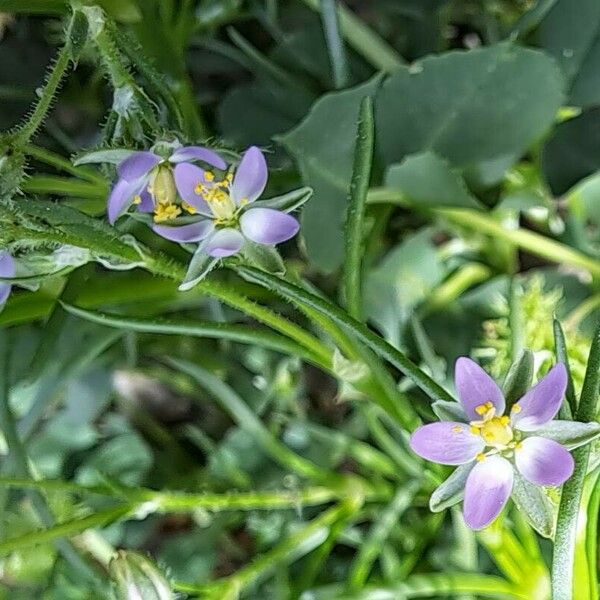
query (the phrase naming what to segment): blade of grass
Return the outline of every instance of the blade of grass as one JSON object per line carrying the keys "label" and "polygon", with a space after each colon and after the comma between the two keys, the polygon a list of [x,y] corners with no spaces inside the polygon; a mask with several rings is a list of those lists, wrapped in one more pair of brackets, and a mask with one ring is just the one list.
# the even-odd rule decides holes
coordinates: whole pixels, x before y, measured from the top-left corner
{"label": "blade of grass", "polygon": [[[575,469],[573,475],[563,486],[559,508],[556,530],[552,566],[552,600],[571,600],[573,596],[573,575],[575,547],[579,510],[584,482],[590,455],[590,445],[585,445],[573,451],[573,456],[575,460]],[[600,381],[600,324],[593,338],[579,404],[576,414],[576,420],[586,422],[593,421],[597,413],[598,397],[598,392]]]}
{"label": "blade of grass", "polygon": [[374,123],[372,99],[367,96],[362,99],[359,112],[353,168],[350,189],[350,195],[345,227],[345,256],[343,282],[344,296],[348,312],[353,318],[360,320],[362,313],[362,257],[364,253],[364,219],[367,194],[370,180],[374,146]]}
{"label": "blade of grass", "polygon": [[336,8],[336,0],[321,0],[320,12],[332,71],[334,86],[337,89],[343,88],[347,86],[349,81],[349,67],[343,41],[340,35],[339,29],[338,16]]}

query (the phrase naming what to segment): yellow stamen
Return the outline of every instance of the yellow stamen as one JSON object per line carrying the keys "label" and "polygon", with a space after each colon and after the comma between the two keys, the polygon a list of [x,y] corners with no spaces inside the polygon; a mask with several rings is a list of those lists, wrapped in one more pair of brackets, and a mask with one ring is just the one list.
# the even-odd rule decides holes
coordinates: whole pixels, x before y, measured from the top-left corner
{"label": "yellow stamen", "polygon": [[476,435],[478,435],[480,432],[480,428],[476,426],[471,426],[470,428],[470,432]]}
{"label": "yellow stamen", "polygon": [[209,182],[210,182],[214,181],[215,177],[214,173],[213,173],[209,171],[205,171],[204,174],[204,179]]}
{"label": "yellow stamen", "polygon": [[197,208],[190,204],[183,201],[181,205],[184,210],[190,214],[195,214],[198,212]]}
{"label": "yellow stamen", "polygon": [[485,404],[481,404],[475,408],[475,412],[478,414],[483,416],[487,411],[488,410]]}
{"label": "yellow stamen", "polygon": [[133,200],[133,204],[137,205],[141,204],[142,200],[141,196],[139,195],[135,195]]}
{"label": "yellow stamen", "polygon": [[520,405],[516,404],[512,406],[511,412],[517,414],[521,412],[522,411],[522,407]]}
{"label": "yellow stamen", "polygon": [[452,427],[452,431],[455,433],[459,433],[463,430],[462,426],[458,425]]}
{"label": "yellow stamen", "polygon": [[479,453],[476,455],[476,459],[479,463],[480,462],[484,460],[485,460],[486,456],[484,453]]}
{"label": "yellow stamen", "polygon": [[154,221],[158,223],[173,220],[181,214],[181,209],[177,206],[173,204],[168,204],[160,203],[155,207]]}
{"label": "yellow stamen", "polygon": [[510,417],[506,416],[502,416],[501,418],[500,416],[500,424],[504,426],[508,425],[510,422]]}

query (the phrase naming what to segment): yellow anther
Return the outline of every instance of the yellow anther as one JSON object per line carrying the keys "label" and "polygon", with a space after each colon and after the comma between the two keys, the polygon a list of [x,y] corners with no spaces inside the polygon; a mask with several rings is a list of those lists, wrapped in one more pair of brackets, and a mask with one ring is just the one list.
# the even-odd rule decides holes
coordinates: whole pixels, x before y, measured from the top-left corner
{"label": "yellow anther", "polygon": [[457,425],[452,427],[452,431],[455,433],[460,433],[463,429],[463,427],[459,425]]}
{"label": "yellow anther", "polygon": [[195,186],[194,190],[195,194],[200,195],[204,194],[205,188],[202,184],[203,183],[199,183]]}
{"label": "yellow anther", "polygon": [[476,413],[483,416],[488,410],[487,404],[481,404],[476,407],[475,410]]}
{"label": "yellow anther", "polygon": [[485,460],[486,456],[484,453],[479,453],[476,455],[476,459],[479,463],[480,462],[484,460]]}
{"label": "yellow anther", "polygon": [[214,173],[213,173],[209,171],[205,171],[204,174],[204,178],[205,180],[210,182],[214,181],[215,177]]}
{"label": "yellow anther", "polygon": [[508,425],[510,422],[510,418],[507,416],[504,416],[500,417],[500,424],[504,426]]}
{"label": "yellow anther", "polygon": [[522,407],[520,405],[516,404],[512,406],[511,412],[517,414],[521,412],[522,411]]}
{"label": "yellow anther", "polygon": [[190,214],[196,214],[198,211],[196,207],[188,203],[184,202],[183,201],[181,205],[184,210]]}
{"label": "yellow anther", "polygon": [[518,442],[514,444],[514,449],[517,450],[521,449],[523,446],[522,442]]}
{"label": "yellow anther", "polygon": [[470,432],[476,435],[480,434],[480,428],[476,426],[471,426],[469,430],[470,430]]}
{"label": "yellow anther", "polygon": [[133,200],[133,204],[137,205],[141,204],[142,200],[141,196],[139,195],[135,195]]}
{"label": "yellow anther", "polygon": [[240,206],[244,206],[248,204],[249,203],[249,199],[247,198],[242,198],[240,201]]}
{"label": "yellow anther", "polygon": [[158,204],[155,209],[154,221],[158,223],[173,220],[181,214],[181,209],[177,206],[173,204]]}

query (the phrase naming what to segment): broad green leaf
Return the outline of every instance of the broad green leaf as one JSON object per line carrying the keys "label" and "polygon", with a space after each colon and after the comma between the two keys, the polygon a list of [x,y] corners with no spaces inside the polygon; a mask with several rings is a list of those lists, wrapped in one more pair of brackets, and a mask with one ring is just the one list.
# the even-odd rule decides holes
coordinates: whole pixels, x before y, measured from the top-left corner
{"label": "broad green leaf", "polygon": [[386,163],[398,162],[407,155],[428,150],[434,151],[456,165],[464,166],[504,155],[522,153],[545,132],[552,123],[563,98],[563,78],[555,63],[542,52],[503,43],[485,48],[461,52],[453,52],[426,58],[408,67],[401,67],[385,81],[378,95],[376,119],[381,153]]}
{"label": "broad green leaf", "polygon": [[342,92],[326,94],[314,104],[309,114],[298,126],[278,139],[297,160],[305,183],[314,189],[314,197],[304,210],[302,215],[303,233],[309,258],[317,267],[326,272],[334,271],[341,263],[343,258],[343,225],[349,190],[355,142],[356,125],[361,99],[375,93],[381,81],[381,76],[377,76],[363,84]]}
{"label": "broad green leaf", "polygon": [[481,207],[480,203],[469,191],[460,175],[452,170],[448,162],[432,152],[426,152],[407,156],[402,163],[393,165],[387,171],[385,182],[386,187],[396,188],[403,192],[415,206],[429,207],[446,206],[473,208]]}
{"label": "broad green leaf", "polygon": [[570,87],[569,104],[585,107],[596,105],[600,102],[600,3],[595,0],[578,0],[575,11],[571,0],[558,0],[542,21],[538,30],[538,44],[553,56],[563,71]]}
{"label": "broad green leaf", "polygon": [[570,450],[577,448],[592,441],[600,436],[600,423],[596,422],[583,423],[575,421],[552,420],[541,428],[535,431],[535,435],[548,438],[556,441]]}
{"label": "broad green leaf", "polygon": [[513,501],[519,510],[534,529],[541,535],[550,539],[553,535],[555,523],[555,510],[554,506],[542,488],[528,482],[516,472],[515,472],[512,496]]}
{"label": "broad green leaf", "polygon": [[516,361],[512,364],[507,373],[502,386],[507,405],[507,410],[524,395],[531,386],[534,372],[534,357],[532,352],[528,350],[524,350]]}
{"label": "broad green leaf", "polygon": [[432,404],[432,409],[436,416],[442,421],[450,421],[467,422],[469,419],[462,406],[459,402],[438,400]]}
{"label": "broad green leaf", "polygon": [[414,307],[426,298],[429,293],[443,278],[443,269],[438,259],[435,248],[430,241],[430,232],[425,230],[408,238],[401,244],[387,254],[377,267],[372,270],[366,278],[364,292],[365,296],[364,305],[365,314],[381,329],[387,340],[394,345],[400,345],[402,330]]}
{"label": "broad green leaf", "polygon": [[559,195],[565,193],[574,185],[584,178],[600,169],[600,108],[595,108],[584,112],[579,116],[558,125],[544,147],[542,157],[542,168],[554,194]]}
{"label": "broad green leaf", "polygon": [[473,461],[472,463],[461,465],[441,484],[435,489],[430,498],[429,507],[432,512],[440,512],[452,506],[462,500],[467,478],[475,464]]}

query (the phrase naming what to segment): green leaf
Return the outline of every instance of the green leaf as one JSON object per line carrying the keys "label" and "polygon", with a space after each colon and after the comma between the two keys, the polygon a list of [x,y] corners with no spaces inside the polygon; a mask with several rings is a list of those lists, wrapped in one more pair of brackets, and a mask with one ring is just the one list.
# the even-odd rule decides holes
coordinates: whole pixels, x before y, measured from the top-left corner
{"label": "green leaf", "polygon": [[563,98],[563,78],[555,63],[545,53],[504,43],[486,48],[450,53],[426,58],[408,67],[401,67],[385,81],[377,97],[376,110],[377,133],[383,157],[388,164],[399,161],[407,155],[427,150],[434,151],[454,164],[463,166],[514,153],[521,154],[550,127]]}
{"label": "green leaf", "polygon": [[570,366],[565,336],[561,325],[557,318],[553,320],[553,329],[556,357],[556,361],[562,363],[565,367],[567,374],[567,386],[565,394],[559,413],[559,418],[572,420],[577,411],[577,400],[572,376]]}
{"label": "green leaf", "polygon": [[531,386],[534,372],[534,358],[533,353],[529,350],[523,350],[516,361],[512,364],[507,373],[504,381],[502,385],[503,392],[506,400],[507,412],[512,406],[516,402],[524,395]]}
{"label": "green leaf", "polygon": [[561,420],[553,420],[541,428],[535,431],[535,435],[548,438],[558,442],[569,450],[572,450],[592,441],[600,436],[600,423],[596,422],[583,423],[575,421]]}
{"label": "green leaf", "polygon": [[519,511],[520,511],[529,523],[542,537],[551,538],[554,532],[555,518],[555,507],[541,487],[532,484],[527,481],[515,471],[512,498]]}
{"label": "green leaf", "polygon": [[400,190],[410,199],[411,203],[418,207],[453,206],[453,207],[480,208],[481,204],[468,190],[463,179],[451,169],[448,162],[432,152],[428,151],[406,157],[402,163],[393,165],[387,171],[385,182],[386,186]]}
{"label": "green leaf", "polygon": [[291,212],[299,208],[313,196],[313,190],[309,187],[302,187],[282,195],[267,199],[254,201],[251,206],[253,208],[269,208],[286,212]]}
{"label": "green leaf", "polygon": [[242,252],[244,256],[250,264],[268,272],[280,275],[284,274],[286,270],[285,265],[277,249],[273,246],[255,243],[247,239]]}
{"label": "green leaf", "polygon": [[600,169],[600,108],[594,108],[583,113],[579,116],[558,125],[544,147],[542,155],[542,169],[554,194],[559,195],[565,193],[574,185],[584,178]]}
{"label": "green leaf", "polygon": [[398,347],[402,344],[402,331],[414,308],[428,296],[432,289],[442,281],[444,274],[434,246],[430,241],[431,233],[427,230],[423,230],[418,233],[408,237],[398,246],[390,251],[376,267],[372,269],[366,278],[364,290],[364,313],[382,332],[390,343]]}
{"label": "green leaf", "polygon": [[75,166],[85,164],[104,163],[117,164],[123,161],[136,151],[135,150],[127,149],[108,149],[102,150],[93,151],[80,155],[72,161]]}
{"label": "green leaf", "polygon": [[432,409],[435,415],[442,421],[449,421],[468,422],[469,419],[462,406],[459,402],[438,400],[432,404]]}
{"label": "green leaf", "polygon": [[435,489],[430,498],[429,507],[432,512],[440,512],[452,506],[462,500],[467,478],[475,464],[473,461],[472,463],[461,465],[441,484]]}
{"label": "green leaf", "polygon": [[355,318],[360,319],[362,312],[362,259],[364,252],[364,218],[366,207],[366,200],[370,182],[374,145],[374,128],[372,99],[366,95],[361,102],[356,137],[356,143],[350,189],[350,199],[347,211],[345,230],[345,256],[343,282],[344,297],[349,314]]}
{"label": "green leaf", "polygon": [[342,92],[326,94],[315,103],[306,118],[296,127],[278,139],[297,160],[305,183],[314,189],[314,197],[302,213],[302,230],[309,258],[321,271],[330,272],[339,267],[343,259],[343,220],[346,208],[353,162],[356,126],[360,103],[365,96],[371,96],[376,92],[382,77],[378,75],[365,83]]}
{"label": "green leaf", "polygon": [[553,56],[562,69],[569,84],[570,92],[568,102],[573,105],[583,107],[597,105],[600,101],[600,4],[595,0],[579,0],[575,11],[571,0],[558,0],[540,23],[537,35],[537,40],[540,46]]}

